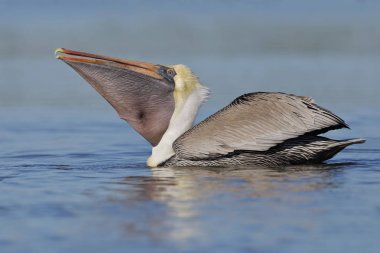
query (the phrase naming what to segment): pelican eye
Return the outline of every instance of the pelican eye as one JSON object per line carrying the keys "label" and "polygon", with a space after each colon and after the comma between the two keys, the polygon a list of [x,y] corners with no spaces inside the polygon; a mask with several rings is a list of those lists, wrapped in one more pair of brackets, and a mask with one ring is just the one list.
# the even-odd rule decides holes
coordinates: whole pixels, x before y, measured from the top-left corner
{"label": "pelican eye", "polygon": [[172,68],[164,66],[160,66],[158,70],[158,73],[168,81],[172,83],[174,83],[174,76],[176,75],[176,71]]}
{"label": "pelican eye", "polygon": [[167,74],[168,75],[172,77],[174,77],[176,74],[175,70],[170,68],[169,69],[168,68],[166,72]]}

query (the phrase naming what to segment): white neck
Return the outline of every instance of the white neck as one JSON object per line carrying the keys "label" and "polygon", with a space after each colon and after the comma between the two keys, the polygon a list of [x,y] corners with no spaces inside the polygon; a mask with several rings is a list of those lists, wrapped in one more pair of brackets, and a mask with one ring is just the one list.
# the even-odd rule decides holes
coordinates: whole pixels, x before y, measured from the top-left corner
{"label": "white neck", "polygon": [[158,145],[152,148],[152,154],[147,161],[147,165],[151,167],[157,167],[161,163],[167,160],[174,155],[174,151],[172,145],[176,139],[189,129],[191,128],[196,115],[199,108],[205,98],[205,92],[203,87],[200,87],[193,90],[189,95],[182,105],[177,105],[169,124],[168,128],[165,133],[162,137]]}

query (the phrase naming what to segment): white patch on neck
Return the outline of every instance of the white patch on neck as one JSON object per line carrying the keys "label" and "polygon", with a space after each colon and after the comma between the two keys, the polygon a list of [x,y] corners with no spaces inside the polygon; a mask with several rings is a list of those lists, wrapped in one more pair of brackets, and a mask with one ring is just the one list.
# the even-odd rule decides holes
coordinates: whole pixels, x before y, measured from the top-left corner
{"label": "white patch on neck", "polygon": [[158,145],[152,148],[152,155],[148,159],[146,164],[150,167],[156,167],[163,162],[167,160],[174,155],[174,151],[172,145],[176,139],[182,135],[185,132],[192,127],[195,118],[199,108],[208,95],[208,89],[200,85],[196,88],[189,94],[189,95],[183,104],[178,106],[175,110],[169,124],[168,128],[162,137]]}

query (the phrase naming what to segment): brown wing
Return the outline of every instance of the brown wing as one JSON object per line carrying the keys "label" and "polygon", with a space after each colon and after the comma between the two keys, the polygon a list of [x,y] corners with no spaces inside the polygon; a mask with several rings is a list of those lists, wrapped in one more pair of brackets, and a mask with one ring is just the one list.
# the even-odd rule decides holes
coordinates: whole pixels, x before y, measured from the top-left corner
{"label": "brown wing", "polygon": [[203,121],[196,125],[181,136],[174,142],[173,147],[177,155],[185,159],[201,159],[224,156],[237,150],[265,151],[286,140],[307,134],[311,134],[316,135],[330,130],[344,127],[348,127],[343,120],[329,111],[316,105],[312,99],[308,97],[303,97],[281,93],[264,93],[252,93],[240,96],[229,105]]}

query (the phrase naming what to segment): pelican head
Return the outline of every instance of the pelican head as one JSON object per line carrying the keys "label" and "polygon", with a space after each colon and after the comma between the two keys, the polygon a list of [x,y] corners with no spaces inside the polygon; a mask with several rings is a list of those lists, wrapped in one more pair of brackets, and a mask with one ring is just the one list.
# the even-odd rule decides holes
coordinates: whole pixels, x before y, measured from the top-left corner
{"label": "pelican head", "polygon": [[181,135],[191,127],[199,107],[207,96],[208,90],[202,86],[197,76],[186,66],[181,64],[168,66],[110,57],[75,51],[60,48],[55,51],[57,58],[65,62],[83,77],[101,95],[112,105],[121,118],[125,120],[153,146],[152,153],[147,162],[149,166],[155,167],[169,158],[174,154],[172,147],[173,142]]}

